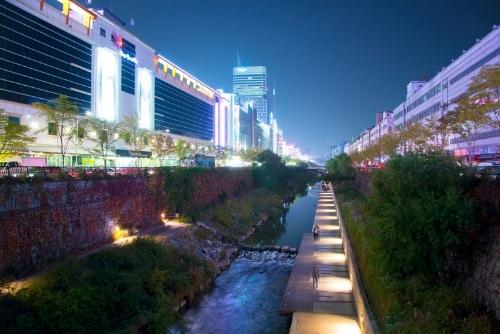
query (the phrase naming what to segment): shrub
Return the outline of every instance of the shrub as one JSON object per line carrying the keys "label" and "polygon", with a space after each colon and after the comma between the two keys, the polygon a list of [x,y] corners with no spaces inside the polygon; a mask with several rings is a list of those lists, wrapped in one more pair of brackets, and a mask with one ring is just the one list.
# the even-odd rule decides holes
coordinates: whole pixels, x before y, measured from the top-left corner
{"label": "shrub", "polygon": [[451,263],[465,259],[471,244],[468,236],[474,229],[472,202],[465,196],[465,184],[467,180],[462,169],[450,158],[437,154],[423,155],[416,153],[392,158],[385,169],[373,174],[373,192],[368,201],[368,210],[370,222],[370,230],[373,235],[374,246],[383,266],[390,274],[402,279],[414,275],[421,275],[430,280],[443,280],[449,277]]}
{"label": "shrub", "polygon": [[170,246],[166,246],[149,239],[137,239],[134,243],[122,247],[105,250],[78,261],[74,260],[60,265],[37,279],[31,284],[17,293],[0,295],[0,328],[3,333],[86,333],[99,332],[114,333],[126,331],[153,332],[166,332],[167,326],[174,321],[175,313],[172,306],[188,295],[207,279],[214,275],[212,268],[197,257],[183,253]]}
{"label": "shrub", "polygon": [[352,165],[352,161],[350,156],[344,153],[334,158],[327,161],[326,166],[328,173],[327,179],[331,181],[341,181],[346,180],[353,179],[355,175],[355,171]]}

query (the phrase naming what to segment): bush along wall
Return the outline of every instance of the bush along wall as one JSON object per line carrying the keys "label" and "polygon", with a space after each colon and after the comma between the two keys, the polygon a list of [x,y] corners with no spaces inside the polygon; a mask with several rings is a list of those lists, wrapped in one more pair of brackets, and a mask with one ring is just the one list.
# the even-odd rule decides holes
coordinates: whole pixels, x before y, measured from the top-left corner
{"label": "bush along wall", "polygon": [[104,250],[82,259],[69,261],[58,265],[42,276],[34,279],[33,283],[15,294],[0,294],[0,332],[7,333],[166,333],[168,327],[175,319],[175,308],[185,297],[194,295],[207,286],[214,276],[214,270],[210,265],[197,257],[150,239],[137,239],[133,244]]}
{"label": "bush along wall", "polygon": [[449,157],[433,154],[411,154],[393,157],[383,170],[375,171],[371,174],[368,195],[361,194],[359,186],[353,181],[343,182],[336,187],[342,213],[354,247],[367,293],[381,329],[388,333],[401,333],[412,332],[416,329],[426,333],[489,333],[493,324],[482,307],[470,299],[471,295],[494,314],[498,314],[495,293],[498,289],[498,276],[493,269],[499,264],[492,254],[498,249],[498,239],[480,238],[486,233],[495,236],[495,227],[498,223],[498,181],[480,180],[473,177],[468,169],[461,168]]}
{"label": "bush along wall", "polygon": [[164,190],[166,195],[166,208],[169,215],[178,213],[183,214],[192,214],[193,212],[207,207],[218,202],[223,202],[226,198],[239,195],[241,193],[249,191],[253,187],[252,174],[250,170],[245,168],[232,169],[230,168],[205,169],[199,168],[165,168],[163,172],[165,176]]}

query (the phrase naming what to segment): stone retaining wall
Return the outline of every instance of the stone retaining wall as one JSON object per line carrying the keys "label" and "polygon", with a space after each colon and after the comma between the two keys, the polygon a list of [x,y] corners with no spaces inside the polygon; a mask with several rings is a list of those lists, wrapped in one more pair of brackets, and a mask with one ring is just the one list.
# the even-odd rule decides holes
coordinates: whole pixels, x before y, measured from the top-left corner
{"label": "stone retaining wall", "polygon": [[345,252],[347,260],[347,264],[352,285],[353,296],[359,323],[362,334],[375,334],[379,333],[374,316],[370,308],[357,265],[355,256],[351,246],[349,235],[343,221],[335,194],[333,193],[335,204],[337,211]]}

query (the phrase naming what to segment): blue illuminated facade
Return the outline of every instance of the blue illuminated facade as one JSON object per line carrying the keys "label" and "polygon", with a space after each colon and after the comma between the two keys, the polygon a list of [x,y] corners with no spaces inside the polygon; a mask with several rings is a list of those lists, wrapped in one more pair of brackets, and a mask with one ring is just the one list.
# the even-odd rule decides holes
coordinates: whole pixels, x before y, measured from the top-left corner
{"label": "blue illuminated facade", "polygon": [[155,82],[155,115],[154,120],[155,126],[155,130],[162,131],[167,131],[171,133],[206,140],[211,140],[214,135],[213,119],[214,109],[212,105],[176,87],[156,77]]}
{"label": "blue illuminated facade", "polygon": [[79,106],[81,113],[91,109],[92,45],[72,35],[6,1],[0,1],[0,100],[4,100],[24,104],[31,104],[35,102],[48,102],[60,95],[68,96]]}

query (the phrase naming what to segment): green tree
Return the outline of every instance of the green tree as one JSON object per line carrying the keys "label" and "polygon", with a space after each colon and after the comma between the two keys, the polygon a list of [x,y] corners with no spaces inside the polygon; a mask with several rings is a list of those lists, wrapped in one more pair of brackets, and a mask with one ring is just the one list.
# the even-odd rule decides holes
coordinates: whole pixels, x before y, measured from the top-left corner
{"label": "green tree", "polygon": [[335,181],[341,181],[351,179],[355,177],[355,171],[353,167],[353,163],[350,156],[344,153],[334,158],[327,161],[326,165],[326,169],[331,177]]}
{"label": "green tree", "polygon": [[448,113],[447,117],[451,131],[465,142],[467,146],[468,158],[469,163],[471,163],[475,153],[476,144],[480,130],[490,122],[490,119],[488,115],[481,106],[480,108],[472,98],[464,97],[458,101],[457,106],[454,110]]}
{"label": "green tree", "polygon": [[496,64],[494,65],[483,67],[478,75],[474,77],[467,91],[467,97],[476,102],[476,108],[491,117],[490,118],[487,124],[496,129],[500,128],[500,64]]}
{"label": "green tree", "polygon": [[452,134],[452,121],[449,115],[450,114],[446,114],[441,117],[435,115],[429,119],[428,127],[430,128],[432,135],[432,140],[436,148],[442,152],[448,143],[448,139]]}
{"label": "green tree", "polygon": [[189,143],[184,140],[180,139],[178,139],[175,143],[173,147],[173,149],[179,160],[179,166],[181,161],[182,160],[188,157],[191,153],[191,148]]}
{"label": "green tree", "polygon": [[27,126],[10,123],[7,115],[4,110],[0,109],[0,161],[3,161],[15,155],[15,151],[26,150],[27,145],[33,142],[36,139],[28,134],[30,129]]}
{"label": "green tree", "polygon": [[259,153],[259,151],[255,149],[249,149],[245,150],[242,150],[240,155],[241,155],[242,160],[248,162],[253,162],[257,161],[257,157]]}
{"label": "green tree", "polygon": [[79,118],[78,108],[74,102],[69,97],[61,95],[51,102],[46,104],[44,103],[34,103],[34,107],[38,110],[41,115],[47,120],[48,124],[47,130],[52,127],[52,129],[57,137],[57,144],[62,160],[62,166],[64,169],[65,161],[65,156],[66,156],[69,143],[78,137],[78,116]]}
{"label": "green tree", "polygon": [[432,138],[432,134],[431,129],[418,122],[413,123],[409,124],[399,133],[401,142],[403,143],[405,153],[409,151],[423,152],[428,151],[430,147],[430,143],[429,143]]}
{"label": "green tree", "polygon": [[397,151],[400,145],[400,140],[399,136],[393,133],[387,133],[382,136],[379,141],[380,148],[382,156],[383,155],[385,155],[389,157],[392,157],[397,154]]}
{"label": "green tree", "polygon": [[170,136],[159,133],[156,133],[151,136],[151,143],[150,143],[152,151],[156,156],[159,160],[160,166],[163,165],[163,161],[167,155],[174,152],[174,141]]}
{"label": "green tree", "polygon": [[452,158],[435,153],[425,154],[411,152],[403,156],[395,156],[387,164],[385,170],[373,172],[373,185],[371,195],[368,199],[369,234],[373,237],[375,250],[379,257],[382,267],[386,269],[390,275],[403,279],[416,275],[426,278],[431,281],[444,280],[449,274],[448,269],[450,264],[465,258],[470,246],[470,233],[474,230],[473,209],[470,201],[466,195],[466,179],[464,172]]}
{"label": "green tree", "polygon": [[103,157],[105,170],[106,170],[107,166],[107,159],[110,150],[114,149],[114,145],[119,137],[119,124],[112,122],[104,120],[93,118],[87,120],[86,125],[89,131],[89,135],[87,137],[95,146],[89,150],[92,154]]}
{"label": "green tree", "polygon": [[[128,116],[120,123],[120,127],[118,129],[119,138],[121,138],[129,148],[130,151],[136,152],[141,151],[146,148],[149,142],[150,136],[150,131],[142,128],[139,125],[137,115]],[[139,166],[139,157],[136,160],[136,166]]]}
{"label": "green tree", "polygon": [[227,159],[227,158],[231,156],[232,152],[232,150],[228,147],[216,146],[215,156],[218,163],[218,164],[224,166]]}

